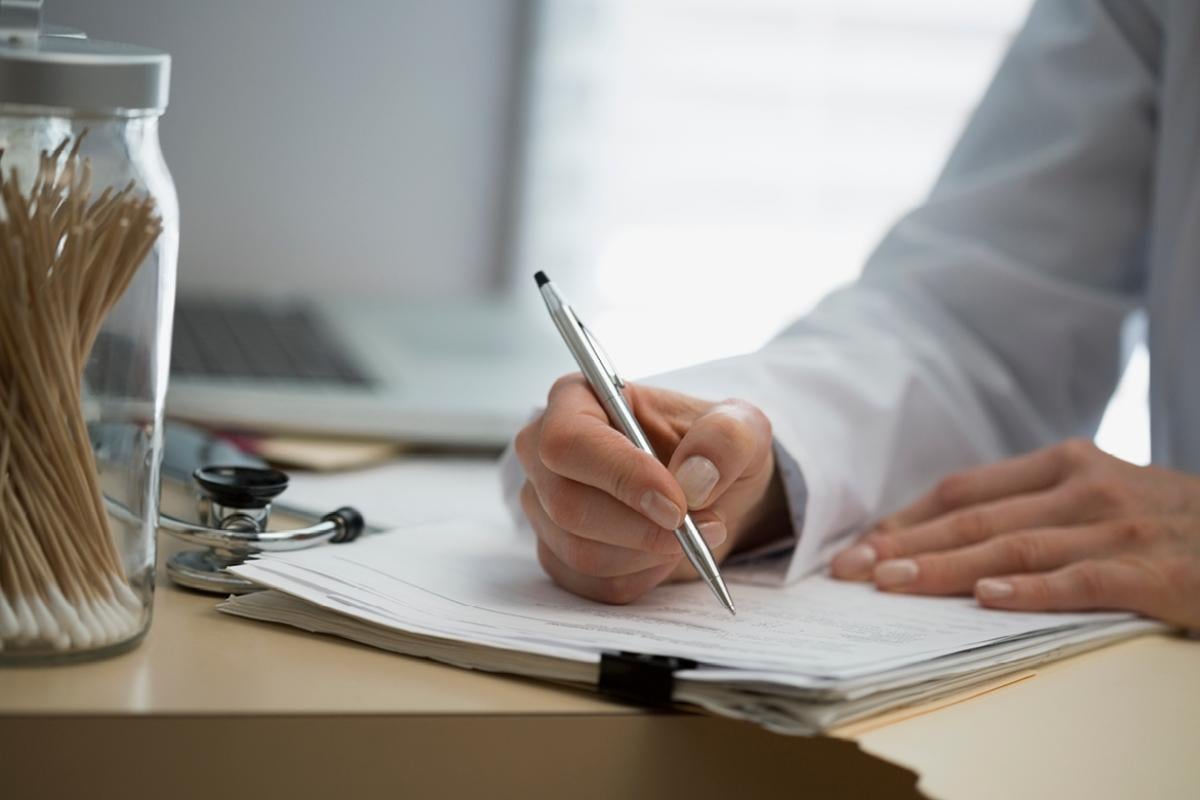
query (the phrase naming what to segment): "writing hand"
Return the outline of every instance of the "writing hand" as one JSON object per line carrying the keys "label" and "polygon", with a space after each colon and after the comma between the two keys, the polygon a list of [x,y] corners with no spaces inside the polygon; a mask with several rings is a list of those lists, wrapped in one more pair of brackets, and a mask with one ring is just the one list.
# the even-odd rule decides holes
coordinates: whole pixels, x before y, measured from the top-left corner
{"label": "writing hand", "polygon": [[738,546],[747,544],[768,516],[785,518],[781,487],[774,477],[775,467],[770,424],[760,410],[737,399],[713,403],[661,389],[627,386],[626,397],[662,462],[638,449],[609,422],[603,409],[580,374],[571,374],[557,381],[549,393],[547,409],[517,434],[514,448],[528,478],[519,495],[522,507],[536,533],[539,562],[556,583],[577,594],[607,603],[629,603],[664,581],[696,577],[673,534],[687,508],[695,511],[693,518],[718,561]]}

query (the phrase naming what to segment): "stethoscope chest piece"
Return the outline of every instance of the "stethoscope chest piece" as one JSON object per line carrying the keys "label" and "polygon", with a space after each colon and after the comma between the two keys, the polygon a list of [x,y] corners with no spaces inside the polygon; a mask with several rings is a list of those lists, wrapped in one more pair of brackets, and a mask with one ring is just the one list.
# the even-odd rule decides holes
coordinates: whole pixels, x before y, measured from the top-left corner
{"label": "stethoscope chest piece", "polygon": [[195,590],[223,594],[243,594],[262,588],[245,579],[225,570],[230,566],[235,566],[244,562],[245,557],[224,555],[214,549],[197,549],[180,551],[168,558],[166,566],[168,576],[175,583]]}
{"label": "stethoscope chest piece", "polygon": [[338,543],[352,541],[363,531],[364,523],[361,513],[346,506],[324,516],[320,522],[306,528],[275,532],[267,531],[272,501],[288,487],[288,476],[279,470],[238,466],[211,466],[198,469],[192,474],[199,489],[197,497],[198,524],[160,514],[159,527],[176,537],[201,548],[181,551],[167,559],[167,574],[176,584],[203,591],[224,594],[239,594],[253,591],[262,587],[228,571],[228,567],[240,564],[259,553],[298,550],[329,542]]}

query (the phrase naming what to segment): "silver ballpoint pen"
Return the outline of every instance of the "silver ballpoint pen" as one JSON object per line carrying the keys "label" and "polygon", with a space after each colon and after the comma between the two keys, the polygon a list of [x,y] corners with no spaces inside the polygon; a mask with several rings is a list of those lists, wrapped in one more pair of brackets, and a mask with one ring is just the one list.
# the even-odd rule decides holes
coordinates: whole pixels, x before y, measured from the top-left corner
{"label": "silver ballpoint pen", "polygon": [[[650,443],[621,391],[626,384],[615,371],[599,343],[543,272],[535,273],[535,279],[552,319],[582,372],[613,425],[620,430],[642,451],[657,457]],[[674,533],[685,555],[701,577],[729,612],[735,614],[734,604],[712,555],[690,515],[686,513],[681,525]]]}

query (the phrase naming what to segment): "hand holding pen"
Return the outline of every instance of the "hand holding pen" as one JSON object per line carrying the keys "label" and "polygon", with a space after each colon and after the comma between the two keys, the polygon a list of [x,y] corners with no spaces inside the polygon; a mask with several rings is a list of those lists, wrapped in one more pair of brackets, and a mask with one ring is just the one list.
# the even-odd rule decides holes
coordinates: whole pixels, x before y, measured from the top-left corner
{"label": "hand holding pen", "polygon": [[675,533],[689,517],[717,562],[735,549],[745,549],[787,527],[783,494],[775,473],[770,424],[758,408],[737,400],[715,403],[645,386],[625,385],[622,393],[657,457],[643,450],[616,426],[584,375],[562,377],[551,390],[546,411],[521,431],[514,446],[528,476],[520,499],[538,537],[538,557],[551,578],[568,590],[603,602],[628,603],[665,581],[698,576]]}

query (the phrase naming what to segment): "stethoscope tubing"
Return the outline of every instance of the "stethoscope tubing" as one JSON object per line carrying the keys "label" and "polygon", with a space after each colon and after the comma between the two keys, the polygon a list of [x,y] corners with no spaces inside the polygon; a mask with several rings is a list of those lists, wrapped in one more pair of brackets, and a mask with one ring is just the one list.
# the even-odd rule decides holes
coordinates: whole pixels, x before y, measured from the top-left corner
{"label": "stethoscope tubing", "polygon": [[[332,541],[346,533],[344,522],[336,517],[329,517],[308,527],[279,531],[265,531],[213,528],[179,519],[170,515],[159,513],[156,527],[184,541],[200,546],[213,548],[236,554],[248,555],[260,552],[285,552],[305,549]],[[105,495],[104,499],[107,510],[114,518],[131,525],[140,525],[145,521],[126,506],[115,499]]]}

